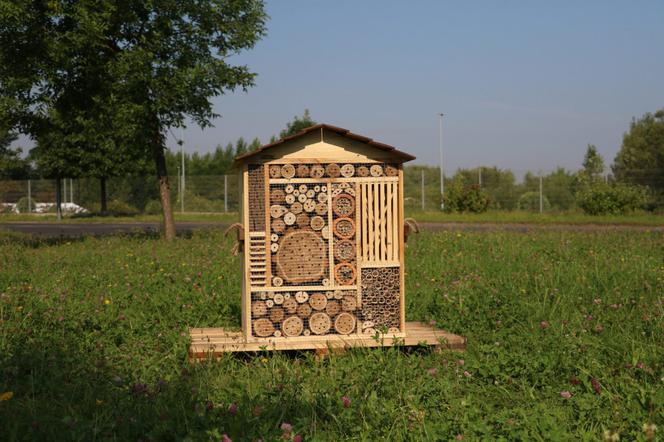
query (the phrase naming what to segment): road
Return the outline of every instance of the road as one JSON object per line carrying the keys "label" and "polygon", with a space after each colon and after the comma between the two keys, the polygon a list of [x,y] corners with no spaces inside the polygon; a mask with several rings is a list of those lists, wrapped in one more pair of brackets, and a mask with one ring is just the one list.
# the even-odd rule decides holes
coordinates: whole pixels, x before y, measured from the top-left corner
{"label": "road", "polygon": [[[159,223],[153,222],[109,223],[77,223],[27,222],[9,222],[0,224],[0,230],[6,230],[47,237],[65,237],[96,236],[125,233],[139,233],[143,232],[152,233],[158,232],[160,228]],[[507,223],[466,223],[450,222],[436,223],[424,222],[419,224],[423,230],[440,231],[506,231],[526,233],[534,231],[566,231],[581,232],[624,231],[657,232],[664,233],[664,225],[660,226],[580,224],[529,224]],[[225,229],[229,224],[218,222],[177,222],[176,226],[178,233],[188,233],[194,230],[208,228]]]}

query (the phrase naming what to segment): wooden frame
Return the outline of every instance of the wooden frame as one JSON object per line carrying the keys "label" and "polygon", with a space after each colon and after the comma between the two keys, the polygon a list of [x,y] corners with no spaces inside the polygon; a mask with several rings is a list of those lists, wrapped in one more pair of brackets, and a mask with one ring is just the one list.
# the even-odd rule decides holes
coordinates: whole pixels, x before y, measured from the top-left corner
{"label": "wooden frame", "polygon": [[[347,143],[338,134],[326,138],[327,129],[321,126],[319,141],[310,130],[304,138],[292,137],[289,142],[273,144],[277,156],[269,156],[262,147],[257,155],[244,157],[242,167],[241,217],[245,242],[242,263],[242,333],[229,332],[219,329],[192,329],[192,355],[199,357],[225,351],[256,351],[262,349],[297,349],[342,346],[412,345],[420,338],[429,345],[439,345],[441,337],[451,342],[446,348],[462,349],[465,345],[463,338],[437,331],[418,323],[406,323],[405,309],[404,186],[403,162],[411,157],[396,150],[394,156],[385,150],[390,147],[367,139],[379,147],[362,144],[363,137],[357,136]],[[252,295],[266,303],[271,312],[291,297],[297,295],[298,303],[307,302],[308,293],[319,296],[326,293],[327,299],[341,300],[350,291],[355,292],[356,300],[340,312],[338,300],[336,310],[325,310],[331,323],[343,313],[344,328],[331,329],[312,328],[313,333],[305,336],[287,329],[288,337],[281,335],[280,326],[285,319],[283,310],[267,319],[264,305],[252,316]],[[284,255],[279,253],[282,238],[290,232],[309,231],[314,233],[313,242],[325,240],[327,261],[323,279],[312,278],[310,283],[290,279],[282,272],[273,273],[273,253],[278,264]],[[258,195],[250,195],[249,178],[249,165],[262,167],[263,179],[264,231],[251,231],[249,220],[249,202]],[[286,262],[302,274],[315,275],[306,265],[297,265],[305,259],[297,250],[298,244],[291,241],[288,247],[295,247],[296,254],[287,255]],[[326,170],[318,177],[293,175],[293,165],[321,165]],[[355,245],[354,259],[335,253],[335,243],[342,239]],[[335,231],[335,220],[346,217],[354,222],[354,233],[348,225],[345,232]],[[301,316],[290,300],[289,318],[300,317],[305,322],[303,331],[308,331],[308,316]],[[252,320],[267,326],[274,320],[274,327],[257,329],[264,337],[254,336]],[[347,281],[350,285],[340,285],[334,270],[342,268]],[[274,233],[271,226],[276,219],[282,219],[280,228]],[[354,329],[348,335],[350,314],[355,321]],[[277,199],[273,200],[272,189],[281,189]],[[317,217],[317,226],[306,224]],[[349,204],[354,204],[354,210],[348,214]],[[322,306],[311,304],[318,313]],[[361,276],[366,268],[366,282]],[[321,154],[312,158],[311,153]]]}

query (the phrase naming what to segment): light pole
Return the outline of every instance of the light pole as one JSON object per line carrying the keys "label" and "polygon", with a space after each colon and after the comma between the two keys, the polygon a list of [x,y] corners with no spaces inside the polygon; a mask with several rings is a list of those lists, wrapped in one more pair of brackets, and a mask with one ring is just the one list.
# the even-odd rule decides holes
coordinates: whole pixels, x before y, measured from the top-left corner
{"label": "light pole", "polygon": [[185,183],[185,161],[183,147],[184,142],[183,141],[183,129],[181,126],[180,135],[180,139],[177,144],[180,144],[181,156],[181,172],[182,174],[180,179],[181,201],[180,199],[181,207],[181,212],[184,213],[184,205]]}
{"label": "light pole", "polygon": [[439,139],[440,161],[440,182],[441,204],[441,210],[444,210],[444,181],[443,158],[442,135],[442,131],[443,119],[444,113],[439,113],[440,120],[439,121]]}

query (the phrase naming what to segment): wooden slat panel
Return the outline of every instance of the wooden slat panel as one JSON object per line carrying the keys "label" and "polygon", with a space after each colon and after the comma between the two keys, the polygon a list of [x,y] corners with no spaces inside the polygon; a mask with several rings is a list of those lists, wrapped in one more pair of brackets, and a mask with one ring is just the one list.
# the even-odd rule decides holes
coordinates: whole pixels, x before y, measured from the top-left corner
{"label": "wooden slat panel", "polygon": [[268,350],[324,349],[330,347],[378,347],[398,345],[412,346],[422,344],[431,345],[446,349],[462,351],[466,349],[466,338],[419,323],[410,322],[405,325],[405,333],[389,334],[378,340],[369,335],[351,335],[345,336],[335,335],[283,338],[255,339],[246,340],[240,332],[217,328],[198,328],[190,330],[191,343],[189,352],[192,359],[200,359],[217,356],[227,352],[248,352]]}
{"label": "wooden slat panel", "polygon": [[393,183],[393,197],[391,202],[392,206],[394,223],[392,227],[393,249],[393,260],[400,260],[400,251],[401,241],[399,237],[399,225],[403,223],[403,219],[399,217],[398,201],[400,197],[397,183]]}
{"label": "wooden slat panel", "polygon": [[386,259],[389,261],[394,260],[394,250],[393,243],[394,245],[393,229],[392,227],[394,223],[393,217],[392,204],[393,195],[392,186],[391,182],[387,184],[386,207],[386,216],[387,220],[386,224],[387,240],[386,238],[387,254]]}
{"label": "wooden slat panel", "polygon": [[374,234],[373,227],[373,186],[370,182],[367,186],[367,197],[366,206],[369,208],[367,214],[367,221],[368,227],[367,240],[367,261],[374,261],[374,245],[373,238]]}

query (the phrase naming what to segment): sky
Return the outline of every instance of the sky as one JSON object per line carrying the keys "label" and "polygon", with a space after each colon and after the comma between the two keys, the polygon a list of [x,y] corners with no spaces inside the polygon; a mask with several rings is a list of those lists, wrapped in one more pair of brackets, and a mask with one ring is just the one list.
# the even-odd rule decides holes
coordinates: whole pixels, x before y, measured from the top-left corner
{"label": "sky", "polygon": [[[447,174],[460,167],[495,166],[517,170],[548,171],[560,166],[573,170],[579,169],[587,143],[595,144],[610,165],[632,118],[664,107],[664,1],[452,1],[282,0],[267,2],[267,35],[256,47],[229,60],[233,64],[245,64],[258,74],[254,88],[214,98],[214,109],[223,116],[205,131],[192,126],[184,130],[185,150],[206,152],[241,137],[266,142],[307,107],[316,121],[340,126],[416,155],[418,164],[439,164],[439,112],[444,112],[443,127],[444,168]],[[175,140],[170,136],[168,145],[175,146]]]}

